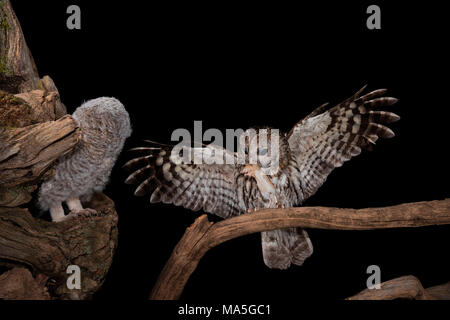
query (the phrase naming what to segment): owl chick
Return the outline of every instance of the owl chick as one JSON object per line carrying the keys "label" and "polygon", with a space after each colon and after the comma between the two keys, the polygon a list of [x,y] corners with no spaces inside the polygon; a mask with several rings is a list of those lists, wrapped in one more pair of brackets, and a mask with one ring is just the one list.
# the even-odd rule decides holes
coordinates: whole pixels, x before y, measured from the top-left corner
{"label": "owl chick", "polygon": [[[41,186],[38,199],[39,205],[43,210],[50,210],[52,221],[57,222],[62,221],[69,217],[83,213],[91,213],[96,211],[89,209],[84,210],[80,200],[89,200],[93,193],[103,190],[109,178],[112,169],[117,158],[123,147],[125,141],[131,134],[131,128],[129,116],[121,102],[115,98],[101,97],[86,102],[76,109],[72,116],[77,122],[81,130],[82,135],[81,140],[70,153],[60,158],[55,170],[55,175]],[[65,216],[62,204],[65,201],[70,211],[69,215]]]}

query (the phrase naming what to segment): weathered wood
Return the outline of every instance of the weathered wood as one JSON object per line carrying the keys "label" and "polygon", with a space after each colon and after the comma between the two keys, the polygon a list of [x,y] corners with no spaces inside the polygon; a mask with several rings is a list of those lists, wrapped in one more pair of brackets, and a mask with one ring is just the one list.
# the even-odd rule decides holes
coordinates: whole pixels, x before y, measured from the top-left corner
{"label": "weathered wood", "polygon": [[427,288],[426,290],[428,294],[429,294],[436,299],[441,300],[450,300],[450,282],[447,282],[447,283],[440,285],[435,286]]}
{"label": "weathered wood", "polygon": [[[65,107],[62,103],[60,99],[58,91],[35,90],[23,93],[17,94],[16,93],[15,97],[23,100],[31,107],[32,117],[35,121],[39,122],[52,121],[56,120],[62,117],[66,112]],[[50,78],[46,76],[48,79]]]}
{"label": "weathered wood", "polygon": [[35,181],[57,159],[71,150],[80,141],[80,134],[78,126],[75,120],[71,116],[67,115],[56,121],[46,122],[21,128],[14,128],[12,129],[4,127],[0,128],[0,140],[2,144],[0,151],[0,188],[5,188]]}
{"label": "weathered wood", "polygon": [[[117,244],[117,225],[118,217],[115,210],[113,201],[101,193],[97,193],[86,206],[97,210],[101,216],[91,217],[77,217],[58,223],[49,222],[32,217],[27,209],[17,208],[0,208],[0,263],[8,265],[21,265],[32,271],[36,283],[30,285],[51,293],[51,298],[66,299],[87,299],[101,287],[111,264]],[[0,298],[9,299],[36,299],[33,294],[31,298],[28,293],[21,293],[23,288],[29,286],[31,281],[28,272],[14,272],[14,277],[7,275],[0,279]],[[80,290],[66,288],[66,282],[68,275],[66,271],[68,266],[74,264],[80,266],[82,283]],[[11,284],[12,279],[21,283],[15,285]],[[2,280],[9,285],[2,286]]]}
{"label": "weathered wood", "polygon": [[[32,57],[25,42],[20,26],[8,0],[0,0],[0,91],[0,123],[0,265],[11,269],[0,275],[0,299],[86,299],[91,297],[101,286],[109,269],[117,244],[117,217],[113,201],[102,194],[97,194],[85,207],[96,209],[101,215],[94,217],[77,217],[58,223],[47,222],[32,216],[28,210],[34,206],[32,198],[42,181],[54,173],[52,169],[58,158],[71,151],[80,139],[81,133],[74,119],[66,114],[66,109],[60,99],[58,91],[51,78],[46,75],[40,80]],[[81,269],[82,286],[80,290],[69,290],[66,285],[67,276],[67,265],[77,264]]]}
{"label": "weathered wood", "polygon": [[426,289],[424,289],[419,279],[413,276],[404,276],[384,282],[380,284],[380,289],[366,289],[351,297],[347,298],[347,300],[392,300],[396,299],[433,300],[450,300],[450,283],[433,287]]}
{"label": "weathered wood", "polygon": [[0,90],[7,91],[13,93],[27,92],[38,88],[39,78],[36,66],[33,58],[29,50],[23,35],[20,25],[9,0],[1,0],[0,3]]}
{"label": "weathered wood", "polygon": [[161,273],[150,295],[150,299],[161,300],[170,300],[179,298],[190,276],[196,268],[200,260],[208,250],[224,242],[247,234],[284,228],[293,227],[348,230],[367,230],[387,228],[416,227],[444,224],[450,224],[450,198],[445,200],[410,203],[381,208],[353,209],[347,209],[320,207],[303,207],[279,209],[265,209],[214,223],[209,222],[206,215],[201,216],[188,228],[180,241],[177,245]]}
{"label": "weathered wood", "polygon": [[29,203],[32,199],[32,193],[37,189],[37,185],[21,185],[10,187],[4,188],[0,188],[0,207],[17,207],[24,204]]}
{"label": "weathered wood", "polygon": [[351,297],[347,298],[347,300],[381,300],[406,299],[427,300],[431,300],[433,299],[425,290],[418,279],[413,276],[405,276],[384,282],[380,284],[381,289],[366,289],[358,294]]}
{"label": "weathered wood", "polygon": [[45,285],[48,279],[45,275],[39,274],[35,279],[29,270],[23,267],[16,267],[0,275],[0,298],[10,300],[16,300],[20,299],[29,300],[49,300],[51,298]]}
{"label": "weathered wood", "polygon": [[12,94],[2,91],[0,91],[0,128],[19,128],[27,126],[38,123],[37,119],[35,118],[31,107],[27,104],[25,100],[19,98]]}

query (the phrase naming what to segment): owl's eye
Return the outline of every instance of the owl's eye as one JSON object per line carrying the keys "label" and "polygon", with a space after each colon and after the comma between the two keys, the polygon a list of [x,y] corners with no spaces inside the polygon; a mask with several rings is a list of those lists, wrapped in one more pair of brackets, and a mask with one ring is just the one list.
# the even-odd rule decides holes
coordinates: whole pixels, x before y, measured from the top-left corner
{"label": "owl's eye", "polygon": [[261,149],[262,148],[258,149],[258,154],[262,156],[266,155],[268,150],[267,148]]}

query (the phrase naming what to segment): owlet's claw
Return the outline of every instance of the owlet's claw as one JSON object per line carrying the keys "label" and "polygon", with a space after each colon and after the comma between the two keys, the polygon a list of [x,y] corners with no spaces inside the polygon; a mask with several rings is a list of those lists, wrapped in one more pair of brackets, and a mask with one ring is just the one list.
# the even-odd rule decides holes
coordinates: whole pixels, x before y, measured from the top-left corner
{"label": "owlet's claw", "polygon": [[81,210],[75,211],[70,211],[69,214],[65,216],[65,220],[73,218],[87,218],[97,216],[100,214],[95,210],[90,208],[86,208]]}

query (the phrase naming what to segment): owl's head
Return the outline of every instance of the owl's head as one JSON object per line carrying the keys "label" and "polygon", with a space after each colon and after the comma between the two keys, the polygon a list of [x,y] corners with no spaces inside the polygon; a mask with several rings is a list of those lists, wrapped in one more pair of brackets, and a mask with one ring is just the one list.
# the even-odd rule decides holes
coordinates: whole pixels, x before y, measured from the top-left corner
{"label": "owl's head", "polygon": [[239,153],[245,158],[245,164],[255,164],[259,165],[266,175],[273,175],[279,173],[281,168],[287,165],[289,157],[290,151],[286,136],[277,129],[267,127],[263,128],[252,128],[248,129],[242,134],[239,145],[240,147]]}

